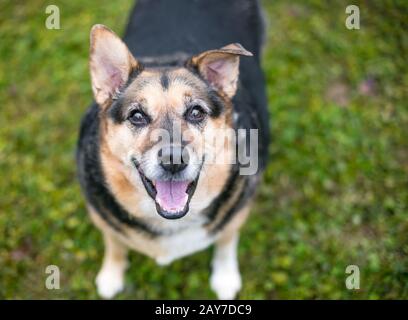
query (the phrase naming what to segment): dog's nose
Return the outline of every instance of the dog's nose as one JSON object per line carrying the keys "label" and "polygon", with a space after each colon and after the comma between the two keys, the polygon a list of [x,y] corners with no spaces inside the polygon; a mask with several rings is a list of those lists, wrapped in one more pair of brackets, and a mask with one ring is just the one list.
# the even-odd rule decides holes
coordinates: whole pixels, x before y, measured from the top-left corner
{"label": "dog's nose", "polygon": [[160,164],[163,169],[174,174],[181,171],[187,167],[189,160],[188,149],[177,146],[165,146],[159,150],[159,155],[158,153]]}

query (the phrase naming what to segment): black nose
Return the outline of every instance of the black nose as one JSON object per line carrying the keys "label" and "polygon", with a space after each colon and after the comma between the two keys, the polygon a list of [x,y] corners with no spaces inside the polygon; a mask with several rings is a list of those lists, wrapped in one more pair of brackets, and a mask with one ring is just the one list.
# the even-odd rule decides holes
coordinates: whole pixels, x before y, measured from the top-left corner
{"label": "black nose", "polygon": [[188,166],[189,158],[188,149],[177,146],[166,146],[159,150],[158,154],[160,163],[163,169],[174,174],[181,171]]}

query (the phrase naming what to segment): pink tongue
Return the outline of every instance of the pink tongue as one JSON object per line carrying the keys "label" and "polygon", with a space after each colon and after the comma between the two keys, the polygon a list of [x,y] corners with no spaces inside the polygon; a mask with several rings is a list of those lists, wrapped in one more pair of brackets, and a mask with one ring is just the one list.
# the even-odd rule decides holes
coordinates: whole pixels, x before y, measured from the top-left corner
{"label": "pink tongue", "polygon": [[166,211],[171,212],[178,212],[183,210],[188,200],[187,189],[189,183],[185,181],[157,181],[155,186],[157,192],[156,196],[156,200],[160,207]]}

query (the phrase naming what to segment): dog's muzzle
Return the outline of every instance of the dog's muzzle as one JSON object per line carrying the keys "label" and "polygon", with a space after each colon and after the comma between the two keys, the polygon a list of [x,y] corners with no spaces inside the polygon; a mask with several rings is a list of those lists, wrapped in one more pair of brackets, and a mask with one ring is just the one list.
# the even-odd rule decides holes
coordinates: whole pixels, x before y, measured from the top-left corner
{"label": "dog's muzzle", "polygon": [[189,203],[195,191],[201,169],[202,163],[194,179],[189,179],[183,178],[189,165],[190,157],[187,149],[180,146],[175,146],[171,145],[162,147],[158,152],[158,162],[161,169],[161,174],[156,178],[148,179],[138,161],[132,157],[132,161],[139,173],[142,181],[148,194],[155,202],[157,212],[163,217],[167,219],[177,219],[186,215],[189,210]]}

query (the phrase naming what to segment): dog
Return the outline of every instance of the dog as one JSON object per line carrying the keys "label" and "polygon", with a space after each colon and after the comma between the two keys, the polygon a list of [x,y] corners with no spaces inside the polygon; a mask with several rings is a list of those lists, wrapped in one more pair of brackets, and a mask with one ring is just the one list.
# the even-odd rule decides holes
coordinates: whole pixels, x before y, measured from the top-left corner
{"label": "dog", "polygon": [[[267,103],[264,79],[260,64],[264,31],[261,7],[257,0],[139,0],[131,13],[123,40],[103,24],[93,26],[90,33],[90,75],[95,102],[91,105],[82,119],[76,155],[79,180],[91,219],[103,235],[105,247],[104,259],[96,280],[98,294],[104,298],[112,298],[124,288],[124,274],[127,267],[127,251],[132,249],[151,257],[161,266],[215,244],[210,285],[219,299],[234,299],[241,287],[241,278],[238,265],[237,250],[239,231],[245,221],[267,161],[269,135]],[[223,155],[222,162],[216,159],[219,154]]]}

